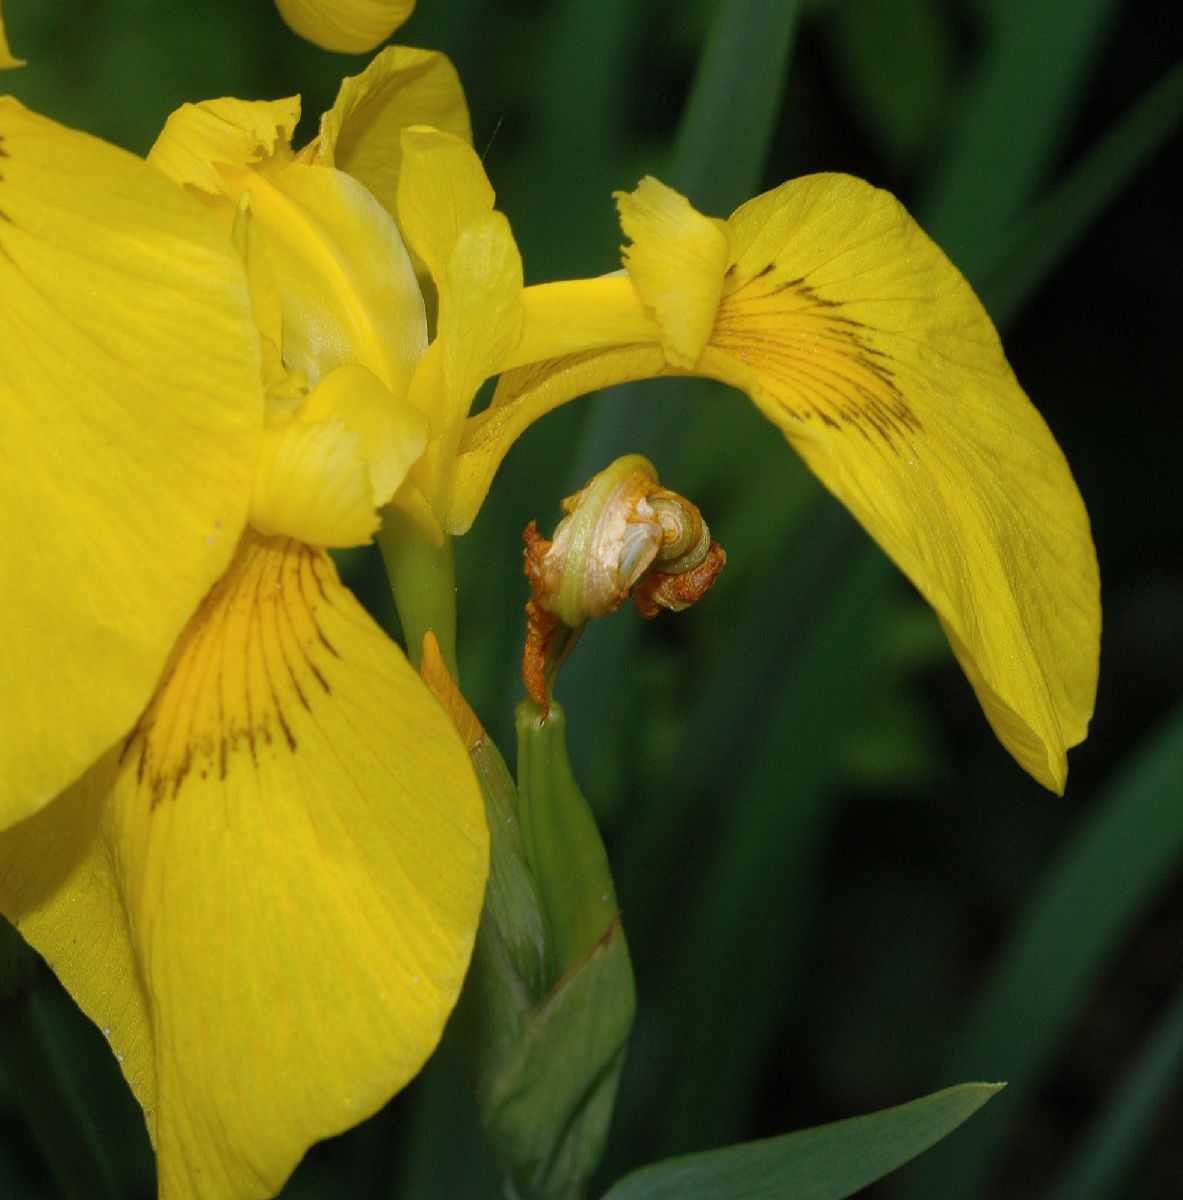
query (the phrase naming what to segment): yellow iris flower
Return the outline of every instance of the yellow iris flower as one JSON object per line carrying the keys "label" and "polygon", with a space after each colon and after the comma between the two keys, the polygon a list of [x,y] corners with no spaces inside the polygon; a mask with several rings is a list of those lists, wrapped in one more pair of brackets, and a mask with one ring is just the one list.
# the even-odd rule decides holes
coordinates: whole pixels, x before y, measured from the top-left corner
{"label": "yellow iris flower", "polygon": [[[0,906],[106,1034],[148,1119],[164,1198],[272,1196],[311,1143],[371,1115],[416,1073],[436,1044],[463,982],[483,896],[488,842],[481,797],[463,743],[408,661],[342,586],[324,546],[365,542],[425,441],[428,422],[406,402],[410,375],[428,344],[423,299],[393,220],[360,183],[333,167],[295,163],[276,132],[295,121],[294,105],[265,106],[274,153],[256,166],[226,165],[216,139],[251,144],[255,129],[194,108],[177,117],[209,118],[208,173],[219,195],[181,187],[158,168],[0,98],[0,524],[10,563],[0,577],[0,610],[10,646],[0,680]],[[444,59],[392,50],[366,99],[467,126],[464,109],[440,113],[434,98],[460,96]]]}
{"label": "yellow iris flower", "polygon": [[[1036,779],[1062,790],[1067,748],[1084,737],[1095,691],[1099,618],[1096,565],[1083,506],[1058,447],[1012,376],[989,320],[964,280],[891,197],[843,175],[809,176],[756,198],[723,222],[706,218],[654,179],[617,198],[628,245],[622,272],[524,289],[516,246],[469,140],[464,100],[446,59],[392,47],[344,87],[310,147],[291,149],[298,102],[216,101],[174,113],[146,163],[0,99],[0,524],[10,567],[0,578],[8,651],[0,686],[0,905],[108,1036],[148,1120],[166,1198],[271,1196],[310,1144],[373,1113],[430,1054],[462,982],[483,895],[487,846],[480,799],[462,742],[403,656],[343,589],[324,548],[368,540],[385,505],[406,537],[437,545],[469,527],[509,446],[531,421],[574,396],[615,382],[665,374],[703,374],[742,388],[933,604],[999,738]],[[491,407],[469,415],[479,385],[502,376]]]}

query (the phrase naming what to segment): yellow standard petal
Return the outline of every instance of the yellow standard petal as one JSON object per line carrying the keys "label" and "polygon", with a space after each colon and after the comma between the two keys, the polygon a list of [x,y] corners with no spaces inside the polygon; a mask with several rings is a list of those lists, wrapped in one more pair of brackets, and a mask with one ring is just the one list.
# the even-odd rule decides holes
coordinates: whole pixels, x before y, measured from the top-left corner
{"label": "yellow standard petal", "polygon": [[0,678],[0,828],[48,802],[126,732],[145,705],[176,637],[232,554],[245,520],[262,424],[263,395],[257,339],[241,260],[195,202],[150,166],[99,141],[66,129],[0,98],[0,507],[0,536],[6,558],[0,588],[6,647]]}
{"label": "yellow standard petal", "polygon": [[[708,255],[684,252],[686,229],[695,227],[668,190],[650,180],[621,209],[636,240],[627,257],[636,294],[631,304],[618,277],[528,289],[525,328],[490,409],[469,421],[453,473],[449,528],[470,522],[497,461],[530,419],[583,391],[650,374],[694,372],[742,388],[914,583],[935,610],[996,734],[1024,768],[1051,789],[1063,790],[1067,750],[1086,734],[1096,688],[1100,618],[1097,566],[1085,509],[1062,453],[1010,371],[992,323],[963,277],[891,196],[849,176],[819,175],[788,183],[742,206],[726,224],[731,250],[720,278]],[[718,285],[721,295],[706,345],[688,368],[685,360],[700,339],[702,298]]]}
{"label": "yellow standard petal", "polygon": [[0,904],[106,1033],[143,1105],[157,1152],[162,1200],[251,1200],[274,1195],[310,1144],[353,1125],[380,1107],[417,1072],[436,1044],[462,982],[483,897],[487,844],[480,796],[463,746],[446,716],[400,653],[341,586],[329,558],[298,543],[250,535],[185,632],[155,698],[129,738],[76,787],[36,817],[0,836]]}
{"label": "yellow standard petal", "polygon": [[312,386],[337,367],[358,363],[371,370],[394,395],[403,395],[427,342],[423,300],[410,261],[394,221],[362,184],[337,169],[295,163],[269,178],[248,170],[223,169],[224,176],[236,192],[250,195],[250,211],[265,239],[266,252],[281,296],[284,360],[288,366],[302,372]]}
{"label": "yellow standard petal", "polygon": [[300,115],[300,97],[290,97],[279,101],[255,102],[226,98],[184,105],[171,114],[148,155],[149,161],[175,181],[210,196],[223,196],[228,190],[218,167],[260,168],[265,165],[281,167],[291,160],[291,136]]}
{"label": "yellow standard petal", "polygon": [[437,338],[413,381],[410,398],[428,415],[437,444],[434,466],[438,474],[434,482],[419,480],[425,492],[443,508],[444,476],[476,390],[495,371],[519,339],[521,327],[522,265],[507,219],[493,208],[494,194],[476,153],[459,138],[420,126],[402,132],[404,160],[399,189],[399,219],[410,246],[427,265],[439,296]]}
{"label": "yellow standard petal", "polygon": [[276,0],[277,7],[284,20],[296,33],[324,49],[349,53],[363,53],[372,49],[387,38],[408,18],[414,7],[415,0]]}
{"label": "yellow standard petal", "polygon": [[361,74],[344,79],[332,108],[322,116],[318,138],[301,152],[300,159],[337,167],[362,182],[387,210],[394,214],[402,159],[401,130],[414,125],[431,126],[471,144],[471,128],[465,96],[454,67],[442,53],[391,45],[380,52]]}

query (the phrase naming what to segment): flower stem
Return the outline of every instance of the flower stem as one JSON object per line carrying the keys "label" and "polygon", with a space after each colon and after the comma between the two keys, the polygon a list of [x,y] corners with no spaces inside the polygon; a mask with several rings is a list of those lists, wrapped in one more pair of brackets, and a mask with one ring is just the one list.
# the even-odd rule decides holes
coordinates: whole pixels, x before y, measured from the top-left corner
{"label": "flower stem", "polygon": [[403,630],[410,661],[417,669],[421,661],[423,638],[428,631],[434,632],[449,671],[454,679],[458,678],[456,647],[456,583],[451,538],[441,533],[438,543],[427,537],[419,526],[394,506],[385,509],[383,524],[377,537]]}

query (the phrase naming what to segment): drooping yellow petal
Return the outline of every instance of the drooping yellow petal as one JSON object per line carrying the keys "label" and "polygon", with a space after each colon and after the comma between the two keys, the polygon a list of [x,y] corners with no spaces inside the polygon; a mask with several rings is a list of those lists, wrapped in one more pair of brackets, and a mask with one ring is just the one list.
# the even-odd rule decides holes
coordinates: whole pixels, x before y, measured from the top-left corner
{"label": "drooping yellow petal", "polygon": [[412,384],[410,397],[428,416],[440,448],[434,463],[439,473],[435,481],[424,484],[424,491],[443,505],[443,480],[462,430],[462,422],[482,381],[494,373],[519,338],[521,327],[522,266],[518,251],[505,216],[493,210],[494,194],[475,152],[458,137],[418,126],[402,133],[404,159],[399,188],[399,218],[408,242],[429,268],[440,299],[436,341]]}
{"label": "drooping yellow petal", "polygon": [[0,13],[0,69],[5,69],[17,67],[24,65],[24,60],[15,57],[11,52],[6,38],[2,13]]}
{"label": "drooping yellow petal", "polygon": [[145,705],[178,632],[229,560],[245,520],[262,421],[263,396],[257,340],[241,261],[194,201],[144,162],[91,138],[65,129],[0,98],[0,536],[6,558],[0,581],[6,648],[0,678],[0,828],[26,816],[51,799],[125,733]]}
{"label": "drooping yellow petal", "polygon": [[156,697],[129,739],[76,791],[0,839],[0,903],[110,1038],[129,1075],[133,1061],[158,1155],[162,1200],[243,1200],[273,1196],[310,1143],[351,1126],[373,1112],[414,1075],[434,1047],[462,982],[483,895],[487,845],[480,796],[463,746],[446,716],[396,648],[343,589],[327,556],[293,542],[247,536],[233,564],[191,622]]}
{"label": "drooping yellow petal", "polygon": [[333,168],[293,164],[272,177],[226,169],[225,176],[235,189],[250,194],[251,212],[265,237],[268,257],[280,289],[283,315],[283,351],[286,364],[302,372],[313,386],[337,366],[359,363],[371,370],[395,395],[402,395],[426,346],[426,327],[422,297],[404,245],[392,219],[360,182]]}
{"label": "drooping yellow petal", "polygon": [[267,428],[255,478],[250,523],[264,533],[291,536],[312,545],[338,547],[366,544],[379,526],[377,509],[389,501],[426,445],[427,420],[407,399],[394,396],[372,373],[357,364],[335,369],[305,398],[295,418]]}
{"label": "drooping yellow petal", "polygon": [[414,7],[415,0],[275,0],[279,11],[285,21],[296,33],[326,50],[350,53],[363,53],[372,49],[387,38],[408,18]]}
{"label": "drooping yellow petal", "polygon": [[363,183],[387,210],[395,214],[402,157],[401,130],[414,125],[429,125],[471,143],[471,128],[465,96],[454,67],[444,55],[435,52],[391,45],[380,52],[361,74],[343,80],[332,108],[322,116],[318,138],[301,152],[301,158],[340,168]]}
{"label": "drooping yellow petal", "polygon": [[[746,391],[830,490],[849,508],[934,607],[997,735],[1025,769],[1058,792],[1066,777],[1066,749],[1084,738],[1096,688],[1100,620],[1096,561],[1085,511],[1063,455],[1011,373],[990,320],[964,279],[893,198],[853,178],[830,175],[796,180],[741,207],[727,223],[732,250],[710,339],[689,369],[655,361],[651,348],[694,333],[677,330],[679,290],[693,315],[706,288],[706,258],[638,245],[629,258],[647,264],[636,281],[641,300],[665,327],[646,337],[642,323],[630,317],[616,278],[555,285],[553,314],[528,300],[522,342],[539,360],[505,375],[489,412],[470,420],[455,468],[450,529],[469,521],[497,462],[528,420],[583,390],[661,372],[712,376]],[[593,327],[600,303],[621,340],[612,348]],[[637,237],[662,238],[659,221],[634,225]]]}
{"label": "drooping yellow petal", "polygon": [[226,98],[185,105],[170,114],[147,159],[172,179],[210,196],[223,196],[227,191],[227,185],[218,167],[257,168],[266,163],[282,168],[291,158],[291,137],[300,115],[300,97],[294,96],[282,100],[253,102]]}
{"label": "drooping yellow petal", "polygon": [[712,337],[698,370],[742,387],[787,437],[817,476],[854,514],[934,607],[998,737],[1024,768],[1051,789],[1062,792],[1067,772],[1065,750],[1085,738],[1096,690],[1100,620],[1098,574],[1087,514],[1061,450],[1014,378],[990,320],[966,281],[891,196],[842,175],[797,180],[740,208],[730,222],[737,250]]}

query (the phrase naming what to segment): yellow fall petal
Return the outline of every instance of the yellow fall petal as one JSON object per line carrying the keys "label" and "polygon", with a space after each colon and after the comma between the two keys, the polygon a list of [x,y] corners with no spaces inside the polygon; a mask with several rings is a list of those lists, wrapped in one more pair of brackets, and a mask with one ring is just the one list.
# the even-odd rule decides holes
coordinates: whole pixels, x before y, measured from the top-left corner
{"label": "yellow fall petal", "polygon": [[[250,536],[185,633],[154,701],[126,742],[74,792],[0,839],[0,906],[46,957],[110,1040],[138,1089],[157,1151],[162,1200],[244,1200],[273,1196],[309,1145],[368,1117],[412,1077],[435,1046],[463,979],[483,895],[487,850],[482,804],[466,753],[450,722],[399,652],[341,586],[328,557],[296,542]],[[52,845],[57,832],[69,832],[68,849]],[[59,865],[51,878],[39,868],[42,861]]]}
{"label": "yellow fall petal", "polygon": [[1024,768],[1046,786],[1061,793],[1067,774],[1065,750],[1085,737],[1096,688],[1100,623],[1098,574],[1087,515],[1061,450],[1014,378],[988,316],[965,280],[892,197],[848,176],[816,176],[792,182],[741,207],[729,222],[737,250],[713,333],[698,370],[742,387],[786,436],[818,477],[855,515],[935,609],[997,735]]}
{"label": "yellow fall petal", "polygon": [[142,160],[33,114],[6,97],[0,100],[0,456],[0,533],[6,560],[0,583],[7,646],[0,675],[0,828],[37,810],[77,777],[128,729],[145,704],[179,631],[229,560],[245,519],[263,419],[259,351],[242,264],[196,203]]}
{"label": "yellow fall petal", "polygon": [[402,160],[401,130],[414,125],[431,126],[471,144],[471,126],[465,97],[454,66],[440,53],[392,45],[382,50],[360,75],[344,78],[332,108],[322,116],[318,138],[301,153],[301,158],[340,168],[364,184],[386,209],[394,215]]}
{"label": "yellow fall petal", "polygon": [[300,97],[294,96],[282,100],[253,102],[226,98],[185,105],[170,114],[147,159],[174,181],[215,197],[224,195],[228,189],[218,167],[257,168],[264,164],[285,165],[291,158],[291,137],[300,115]]}
{"label": "yellow fall petal", "polygon": [[672,373],[659,344],[638,342],[618,348],[589,350],[549,359],[504,373],[490,405],[467,422],[449,481],[445,528],[450,534],[463,535],[472,526],[507,450],[535,420],[572,399],[611,386]]}
{"label": "yellow fall petal", "polygon": [[277,7],[284,20],[296,33],[326,50],[350,53],[362,53],[372,49],[387,38],[408,18],[414,7],[415,0],[276,0]]}
{"label": "yellow fall petal", "polygon": [[[745,390],[829,489],[848,507],[933,606],[996,734],[1024,768],[1053,791],[1064,789],[1067,749],[1085,737],[1096,688],[1100,621],[1097,568],[1085,509],[1059,447],[1012,375],[990,320],[964,279],[892,197],[848,176],[822,175],[793,181],[742,206],[726,224],[732,250],[719,281],[707,256],[653,244],[629,250],[639,297],[658,327],[648,332],[620,295],[620,279],[587,280],[527,290],[525,329],[489,411],[470,419],[456,459],[447,527],[465,528],[506,448],[531,419],[585,390],[652,374],[704,374]],[[697,340],[702,295],[721,282],[721,296],[707,344],[687,368],[682,353]],[[640,220],[625,202],[635,236],[659,240],[668,236],[661,220]],[[685,338],[680,351],[652,353]],[[605,312],[604,330],[594,330],[599,308]],[[525,348],[538,360],[521,367]]]}

